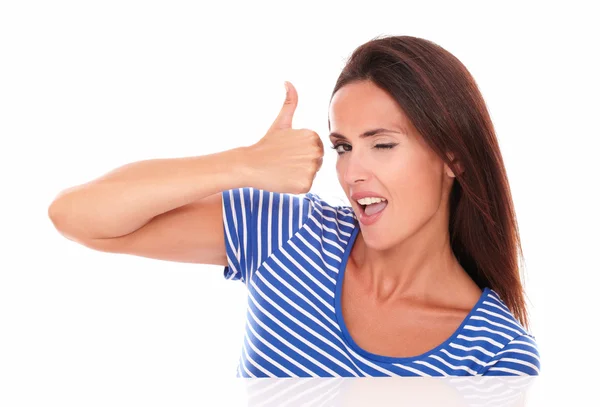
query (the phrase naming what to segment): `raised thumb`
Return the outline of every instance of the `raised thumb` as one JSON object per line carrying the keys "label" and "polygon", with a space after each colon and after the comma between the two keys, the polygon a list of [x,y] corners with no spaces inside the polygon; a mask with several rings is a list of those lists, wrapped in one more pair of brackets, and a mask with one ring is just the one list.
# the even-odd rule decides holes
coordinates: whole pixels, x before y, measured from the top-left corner
{"label": "raised thumb", "polygon": [[273,123],[270,129],[278,129],[291,128],[294,113],[297,106],[298,100],[298,95],[294,86],[289,82],[285,81],[284,84],[286,88],[286,96],[282,107],[279,114]]}

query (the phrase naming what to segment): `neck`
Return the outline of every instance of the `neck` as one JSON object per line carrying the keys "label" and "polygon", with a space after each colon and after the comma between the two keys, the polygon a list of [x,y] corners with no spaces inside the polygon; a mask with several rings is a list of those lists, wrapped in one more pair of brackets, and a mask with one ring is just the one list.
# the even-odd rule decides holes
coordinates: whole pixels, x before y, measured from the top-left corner
{"label": "neck", "polygon": [[370,298],[379,303],[392,303],[406,299],[429,301],[446,293],[463,291],[466,283],[472,288],[474,283],[459,263],[451,249],[447,224],[442,221],[436,222],[434,217],[417,232],[388,248],[376,248],[376,242],[370,241],[377,237],[364,236],[362,230],[357,235],[351,258],[355,271],[355,278],[360,280],[360,286],[367,291]]}

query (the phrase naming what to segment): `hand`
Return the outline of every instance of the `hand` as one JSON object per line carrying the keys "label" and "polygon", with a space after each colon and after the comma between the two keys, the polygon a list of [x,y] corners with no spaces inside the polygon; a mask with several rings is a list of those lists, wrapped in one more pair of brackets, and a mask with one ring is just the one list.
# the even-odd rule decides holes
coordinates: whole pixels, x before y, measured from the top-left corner
{"label": "hand", "polygon": [[324,153],[323,144],[318,134],[310,129],[292,129],[292,118],[298,103],[298,93],[291,83],[287,82],[286,98],[279,114],[263,138],[248,148],[249,160],[248,164],[251,169],[251,187],[273,192],[298,194],[308,192],[311,188],[316,175],[322,165]]}

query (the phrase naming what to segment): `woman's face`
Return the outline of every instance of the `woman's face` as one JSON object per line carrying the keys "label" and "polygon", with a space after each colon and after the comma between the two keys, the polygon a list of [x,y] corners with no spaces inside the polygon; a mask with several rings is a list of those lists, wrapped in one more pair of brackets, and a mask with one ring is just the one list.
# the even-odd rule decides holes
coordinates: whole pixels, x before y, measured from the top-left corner
{"label": "woman's face", "polygon": [[[330,117],[331,145],[336,146],[337,158],[336,168],[338,179],[358,217],[361,205],[351,196],[357,192],[370,191],[387,199],[387,205],[376,222],[370,225],[361,224],[363,239],[372,248],[385,250],[412,235],[433,219],[439,220],[444,213],[448,193],[452,184],[452,172],[445,164],[426,144],[393,98],[370,81],[349,83],[338,90],[331,101],[329,112]],[[386,129],[367,137],[359,137],[362,133],[379,128]],[[338,133],[346,138],[337,138]]]}

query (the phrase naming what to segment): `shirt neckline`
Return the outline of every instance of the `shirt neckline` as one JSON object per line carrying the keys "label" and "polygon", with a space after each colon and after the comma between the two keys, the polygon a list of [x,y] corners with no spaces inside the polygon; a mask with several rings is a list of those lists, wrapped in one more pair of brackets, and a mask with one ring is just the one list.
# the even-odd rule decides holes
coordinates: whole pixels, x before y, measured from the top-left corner
{"label": "shirt neckline", "polygon": [[460,325],[449,338],[437,346],[430,350],[418,355],[409,357],[395,357],[385,356],[369,352],[360,347],[351,337],[344,321],[341,309],[341,292],[343,280],[349,256],[359,231],[359,226],[355,225],[345,252],[336,278],[335,299],[335,314],[337,322],[341,329],[343,339],[354,351],[364,357],[378,362],[395,363],[409,362],[422,359],[430,355],[438,352],[447,347],[460,333],[465,325],[487,297],[490,291],[489,287],[485,287],[479,299],[463,320]]}

